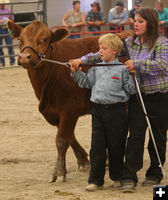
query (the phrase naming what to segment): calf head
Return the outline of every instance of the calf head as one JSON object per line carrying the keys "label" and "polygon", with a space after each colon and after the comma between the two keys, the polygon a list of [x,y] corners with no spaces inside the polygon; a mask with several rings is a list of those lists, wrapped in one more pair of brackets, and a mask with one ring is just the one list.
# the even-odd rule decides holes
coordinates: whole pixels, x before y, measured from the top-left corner
{"label": "calf head", "polygon": [[[13,38],[17,38],[20,42],[19,46],[20,50],[20,53],[18,59],[18,64],[24,66],[22,67],[26,68],[34,66],[40,67],[39,60],[40,62],[40,56],[43,55],[47,54],[50,49],[49,48],[51,43],[54,42],[61,40],[65,38],[69,35],[69,31],[67,29],[63,28],[58,29],[53,32],[44,24],[41,22],[37,20],[35,20],[29,25],[24,28],[23,28],[16,24],[11,20],[10,19],[7,23],[8,28]],[[39,64],[38,66],[36,65]]]}

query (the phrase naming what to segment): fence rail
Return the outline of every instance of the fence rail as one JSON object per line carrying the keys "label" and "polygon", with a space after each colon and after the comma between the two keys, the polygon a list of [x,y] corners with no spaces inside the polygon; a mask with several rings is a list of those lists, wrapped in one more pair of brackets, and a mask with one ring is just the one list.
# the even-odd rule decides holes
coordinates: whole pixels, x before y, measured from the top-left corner
{"label": "fence rail", "polygon": [[[118,33],[126,31],[131,29],[131,27],[132,23],[125,23],[119,26],[121,27],[119,29],[118,26],[115,24],[107,23],[99,26],[104,27],[106,27],[106,30],[99,31],[95,32],[88,31],[88,27],[89,27],[88,25],[84,25],[81,32],[71,33],[69,34],[72,35],[79,35],[83,38],[87,36],[86,35],[100,34],[109,33]],[[53,30],[54,29],[65,27],[63,28],[68,28],[70,31],[71,27],[72,26],[53,26],[49,29]],[[160,25],[160,32],[163,34],[165,34],[165,30],[164,25]],[[115,30],[110,30],[110,26],[114,26],[115,28]]]}

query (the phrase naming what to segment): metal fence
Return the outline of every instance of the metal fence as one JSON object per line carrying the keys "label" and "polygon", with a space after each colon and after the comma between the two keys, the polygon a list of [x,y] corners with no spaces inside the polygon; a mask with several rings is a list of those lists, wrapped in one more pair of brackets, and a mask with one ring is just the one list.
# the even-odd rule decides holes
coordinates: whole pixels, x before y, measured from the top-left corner
{"label": "metal fence", "polygon": [[[16,24],[18,24],[23,27],[24,27],[29,24],[35,19],[37,19],[41,21],[47,25],[47,0],[27,0],[23,1],[19,1],[7,3],[0,3],[3,4],[11,10],[11,12],[4,13],[0,13],[0,16],[5,16],[12,15],[14,20]],[[7,33],[3,30],[7,28],[5,24],[0,24],[0,29],[2,33],[5,32],[5,34],[0,34],[0,61],[3,57],[5,61],[5,64],[0,62],[0,67],[1,69],[13,67],[18,67],[17,63],[16,62],[12,65],[9,64],[10,57],[14,57],[16,59],[19,54],[18,43],[17,41],[12,41],[12,44],[7,44],[6,41],[6,37],[10,37],[9,33]],[[11,55],[11,48],[13,49],[13,53]]]}
{"label": "metal fence", "polygon": [[[83,38],[97,34],[99,35],[107,33],[119,33],[128,31],[133,30],[133,24],[128,22],[127,23],[121,24],[119,28],[116,24],[107,23],[100,25],[102,29],[99,31],[93,32],[88,30],[88,28],[89,24],[88,26],[87,24],[83,26],[81,32],[70,33],[70,35],[80,35],[81,38]],[[63,26],[53,26],[49,29],[54,30],[58,28],[69,28],[67,29],[71,30],[71,26],[65,26],[61,25]],[[160,26],[160,30],[161,34],[165,35],[165,29],[164,24],[161,24]],[[115,28],[114,30],[110,30],[110,26],[116,27]]]}

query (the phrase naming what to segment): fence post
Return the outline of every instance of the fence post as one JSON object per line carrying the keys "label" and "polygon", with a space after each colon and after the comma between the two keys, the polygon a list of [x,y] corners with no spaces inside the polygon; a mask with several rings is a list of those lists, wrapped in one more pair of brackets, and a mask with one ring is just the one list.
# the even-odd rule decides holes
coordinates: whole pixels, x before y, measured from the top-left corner
{"label": "fence post", "polygon": [[47,0],[43,0],[43,21],[47,26]]}
{"label": "fence post", "polygon": [[[31,0],[18,1],[16,0],[15,2],[11,2],[11,1],[8,3],[1,3],[3,4],[11,6],[11,13],[1,13],[0,15],[10,15],[8,14],[15,15],[20,14],[22,15],[28,13],[26,14],[36,13],[37,19],[39,19],[39,20],[42,19],[43,23],[45,23],[47,26],[47,0]],[[26,5],[28,4],[34,4],[35,6],[41,4],[42,4],[41,9],[41,10],[38,8],[33,11],[31,10],[24,11],[22,10],[18,11],[16,8],[17,12],[15,12],[14,6],[22,5]],[[31,23],[32,19],[28,18],[29,21],[18,21],[19,26],[20,25],[23,24],[27,24]],[[18,48],[18,44],[13,44],[11,45],[0,45],[0,48],[2,48],[2,51],[4,47],[7,48],[10,46],[14,47],[17,46]],[[7,55],[9,54],[1,56],[1,57],[6,58],[10,58],[12,56],[16,57],[19,54]],[[0,35],[0,38],[1,36],[3,40],[5,36],[6,35]],[[37,17],[40,15],[40,19]],[[0,68],[4,68],[5,67],[0,67]],[[18,65],[13,66],[16,67]],[[11,67],[13,67],[12,66],[8,66]],[[9,35],[8,33],[7,35]]]}

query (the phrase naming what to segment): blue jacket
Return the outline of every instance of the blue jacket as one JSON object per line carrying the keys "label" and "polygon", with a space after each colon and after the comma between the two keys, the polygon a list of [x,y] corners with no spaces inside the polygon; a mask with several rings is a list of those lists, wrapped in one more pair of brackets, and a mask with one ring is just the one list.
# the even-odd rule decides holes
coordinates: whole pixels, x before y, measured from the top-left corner
{"label": "blue jacket", "polygon": [[[74,79],[79,85],[79,86],[83,88],[87,88],[91,89],[91,95],[90,100],[95,103],[104,104],[114,104],[120,102],[124,102],[128,101],[130,94],[134,94],[135,92],[135,87],[133,79],[129,72],[126,68],[125,65],[118,61],[117,57],[116,59],[111,62],[111,64],[120,64],[122,65],[111,66],[93,67],[89,69],[87,74],[81,71],[78,71],[75,73],[72,72],[71,75]],[[102,64],[106,64],[103,60]]]}

